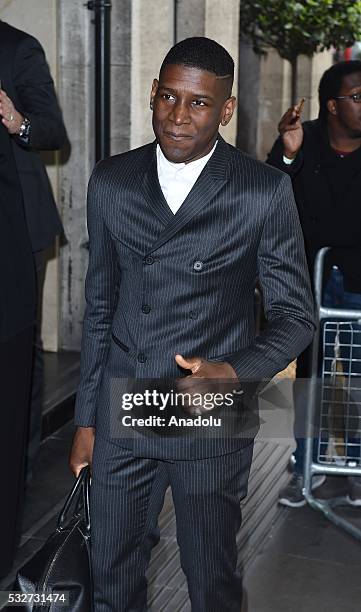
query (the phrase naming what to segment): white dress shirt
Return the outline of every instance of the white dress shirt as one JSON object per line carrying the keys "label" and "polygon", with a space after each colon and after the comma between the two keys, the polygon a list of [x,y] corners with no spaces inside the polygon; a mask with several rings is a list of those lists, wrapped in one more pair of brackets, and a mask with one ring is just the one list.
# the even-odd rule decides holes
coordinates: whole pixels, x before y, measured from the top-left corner
{"label": "white dress shirt", "polygon": [[215,149],[218,141],[216,141],[215,145],[209,153],[197,160],[187,163],[178,163],[170,162],[164,155],[158,143],[157,146],[157,165],[158,177],[161,188],[165,198],[171,210],[175,214],[183,203]]}

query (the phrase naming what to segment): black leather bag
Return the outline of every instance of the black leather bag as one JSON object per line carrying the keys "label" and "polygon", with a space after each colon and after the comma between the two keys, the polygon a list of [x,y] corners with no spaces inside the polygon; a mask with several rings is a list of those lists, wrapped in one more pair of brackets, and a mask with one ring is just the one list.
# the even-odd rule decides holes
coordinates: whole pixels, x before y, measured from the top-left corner
{"label": "black leather bag", "polygon": [[[25,593],[37,593],[41,592],[52,593],[65,592],[69,594],[69,606],[64,606],[54,602],[45,605],[25,604],[20,607],[23,612],[89,612],[93,611],[92,594],[92,584],[90,558],[90,515],[89,511],[90,471],[88,466],[83,468],[72,489],[59,516],[56,530],[48,539],[44,545],[32,559],[19,570],[13,590]],[[68,519],[71,506],[75,508],[72,517]]]}

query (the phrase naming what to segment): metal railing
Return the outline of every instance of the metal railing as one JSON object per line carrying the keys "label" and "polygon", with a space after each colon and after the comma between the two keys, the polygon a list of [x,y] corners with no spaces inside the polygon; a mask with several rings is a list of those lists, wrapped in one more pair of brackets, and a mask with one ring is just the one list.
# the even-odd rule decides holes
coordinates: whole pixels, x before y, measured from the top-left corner
{"label": "metal railing", "polygon": [[[323,499],[315,498],[311,488],[312,478],[315,474],[361,477],[361,419],[359,413],[361,409],[361,359],[357,356],[361,354],[361,310],[355,310],[323,307],[322,302],[322,285],[325,257],[330,248],[320,249],[315,262],[315,297],[317,312],[317,327],[312,347],[312,372],[308,393],[304,477],[304,496],[311,507],[322,512],[330,520],[356,538],[361,540],[361,530],[334,511],[336,507],[346,504],[346,497]],[[314,457],[315,439],[317,440],[317,453]],[[322,358],[321,374],[319,363],[321,352]]]}

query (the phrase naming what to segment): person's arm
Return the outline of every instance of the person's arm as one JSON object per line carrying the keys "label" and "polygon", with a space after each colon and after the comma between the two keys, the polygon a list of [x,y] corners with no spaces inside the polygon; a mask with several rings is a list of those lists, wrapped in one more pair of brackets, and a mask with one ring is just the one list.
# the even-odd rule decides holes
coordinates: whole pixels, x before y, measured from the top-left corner
{"label": "person's arm", "polygon": [[112,320],[116,306],[120,281],[120,272],[117,260],[117,255],[111,235],[104,221],[102,212],[104,204],[104,184],[106,180],[101,162],[95,169],[90,180],[88,190],[87,216],[89,240],[89,261],[85,284],[86,311],[84,316],[81,353],[81,373],[75,408],[75,424],[82,427],[93,427],[95,423],[95,412],[100,383],[109,347]]}
{"label": "person's arm", "polygon": [[292,177],[296,175],[303,166],[303,157],[302,146],[304,137],[300,114],[299,105],[297,105],[288,109],[282,117],[278,126],[278,130],[280,135],[275,142],[267,158],[266,163],[278,168]]}
{"label": "person's arm", "polygon": [[73,440],[69,458],[70,468],[76,477],[85,465],[91,465],[94,445],[96,412],[97,400],[100,388],[100,384],[109,348],[112,321],[117,302],[120,279],[120,272],[117,262],[117,254],[102,214],[104,174],[100,163],[95,169],[90,180],[88,190],[87,214],[89,243],[89,262],[85,285],[86,309],[84,319],[81,352],[81,368],[80,383],[77,391],[74,422],[77,427]]}
{"label": "person's arm", "polygon": [[30,131],[28,141],[23,141],[15,134],[19,144],[40,150],[55,150],[62,147],[66,139],[66,132],[56,95],[53,81],[49,69],[44,52],[40,44],[35,38],[27,36],[18,46],[14,60],[13,78],[15,87],[21,106],[15,110],[30,121]]}
{"label": "person's arm", "polygon": [[252,345],[233,354],[227,360],[233,367],[240,381],[249,379],[260,381],[264,379],[268,380],[288,366],[312,341],[314,330],[314,306],[304,249],[303,237],[289,177],[283,175],[271,202],[258,249],[258,268],[259,280],[263,294],[264,308],[267,324],[265,329],[254,341]]}

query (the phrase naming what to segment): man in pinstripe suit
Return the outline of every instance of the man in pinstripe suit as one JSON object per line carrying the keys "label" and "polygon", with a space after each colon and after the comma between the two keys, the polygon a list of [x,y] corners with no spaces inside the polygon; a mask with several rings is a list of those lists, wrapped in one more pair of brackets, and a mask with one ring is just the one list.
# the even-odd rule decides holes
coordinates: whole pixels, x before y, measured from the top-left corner
{"label": "man in pinstripe suit", "polygon": [[[101,162],[93,172],[88,192],[89,266],[86,283],[87,308],[84,322],[81,378],[76,407],[76,430],[69,464],[76,475],[85,464],[92,464],[92,559],[96,612],[145,612],[147,608],[147,584],[145,575],[151,552],[159,537],[157,522],[167,486],[171,485],[176,514],[181,563],[186,576],[193,612],[241,612],[242,582],[237,570],[236,535],[241,523],[240,500],[245,496],[252,454],[253,432],[242,435],[166,435],[139,427],[129,431],[117,408],[131,379],[182,378],[178,387],[195,397],[201,382],[228,381],[242,389],[245,380],[259,381],[270,378],[288,365],[311,340],[313,332],[313,308],[300,228],[289,179],[285,174],[250,158],[224,142],[217,130],[232,118],[236,99],[231,94],[234,64],[226,49],[207,38],[190,38],[174,46],[167,55],[150,93],[156,142]],[[266,330],[256,338],[253,309],[255,280],[260,279],[268,322]],[[244,405],[238,407],[241,423]]]}

